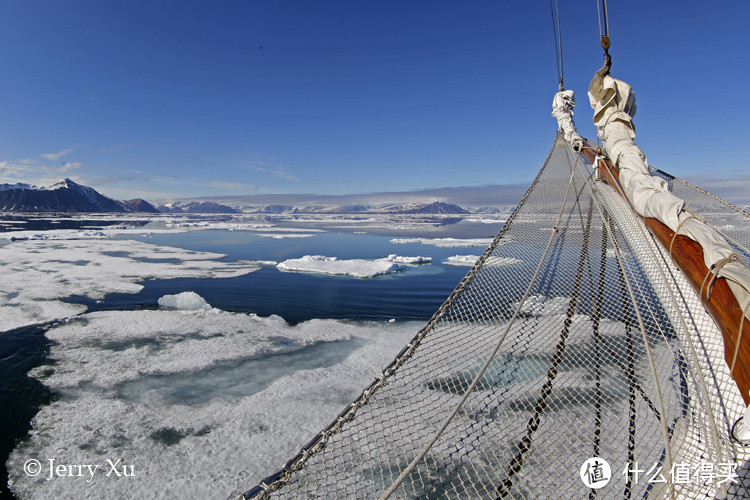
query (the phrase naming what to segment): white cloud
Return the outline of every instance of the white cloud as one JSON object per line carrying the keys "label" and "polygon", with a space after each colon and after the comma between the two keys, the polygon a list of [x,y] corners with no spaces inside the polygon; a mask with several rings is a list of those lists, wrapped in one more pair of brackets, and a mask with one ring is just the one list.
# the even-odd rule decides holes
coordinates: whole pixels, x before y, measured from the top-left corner
{"label": "white cloud", "polygon": [[0,179],[4,182],[10,181],[10,183],[21,182],[27,182],[23,179],[27,173],[29,167],[20,162],[12,162],[5,160],[0,161]]}
{"label": "white cloud", "polygon": [[61,162],[61,164],[54,164],[50,165],[47,160],[55,160],[73,149],[70,149],[59,153],[42,155],[38,158],[27,158],[16,160],[6,160],[0,161],[0,182],[5,183],[14,183],[18,182],[44,186],[53,184],[66,177],[71,177],[72,172],[82,167],[84,163],[78,162]]}
{"label": "white cloud", "polygon": [[75,149],[71,147],[71,148],[66,149],[57,153],[48,153],[40,155],[41,158],[52,161],[59,161],[62,156],[64,156],[68,154],[74,150]]}
{"label": "white cloud", "polygon": [[716,173],[691,175],[686,177],[687,181],[716,195],[730,202],[737,204],[743,204],[750,203],[750,174],[742,170],[728,170],[718,174]]}

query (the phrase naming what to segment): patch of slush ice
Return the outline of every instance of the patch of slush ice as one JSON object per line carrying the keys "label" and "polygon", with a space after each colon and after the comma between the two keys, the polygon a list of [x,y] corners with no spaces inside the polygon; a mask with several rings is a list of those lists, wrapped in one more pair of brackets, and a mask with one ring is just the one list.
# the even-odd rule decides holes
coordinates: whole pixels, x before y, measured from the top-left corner
{"label": "patch of slush ice", "polygon": [[[339,414],[418,331],[422,323],[356,323],[337,320],[312,320],[292,327],[279,317],[266,318],[211,309],[192,312],[158,310],[98,312],[87,314],[49,331],[51,365],[36,368],[29,373],[61,395],[34,417],[30,436],[13,451],[8,461],[9,485],[18,498],[110,498],[125,490],[129,498],[233,498],[278,468]],[[100,468],[94,475],[49,477],[49,461],[54,458],[56,464],[100,464]],[[134,477],[106,477],[108,459],[133,468]],[[44,469],[36,478],[24,474],[23,464],[31,458],[41,461]],[[318,351],[308,351],[323,343],[328,356],[322,361]],[[265,375],[261,381],[251,377],[259,368]],[[261,365],[269,357],[276,358],[274,363]]]}
{"label": "patch of slush ice", "polygon": [[234,277],[250,273],[260,268],[260,264],[249,261],[222,261],[223,254],[191,251],[134,241],[99,240],[36,241],[32,240],[18,241],[0,247],[0,272],[4,278],[0,282],[0,297],[7,297],[0,304],[0,332],[72,316],[85,311],[85,306],[61,302],[62,298],[78,296],[100,299],[111,293],[138,293],[142,288],[139,282],[149,279],[158,279],[202,277]]}
{"label": "patch of slush ice", "polygon": [[368,278],[407,269],[406,265],[395,262],[390,257],[396,258],[395,254],[388,258],[375,260],[355,259],[348,259],[340,260],[336,257],[330,257],[319,255],[306,255],[298,259],[288,259],[278,264],[277,268],[282,271],[289,271],[319,273],[335,275],[347,275],[359,278]]}
{"label": "patch of slush ice", "polygon": [[395,238],[390,240],[391,243],[396,244],[420,243],[424,245],[433,245],[439,247],[444,247],[448,248],[453,247],[488,247],[493,241],[493,239],[489,238],[457,239],[459,238]]}
{"label": "patch of slush ice", "polygon": [[158,299],[158,304],[163,307],[181,310],[190,311],[205,309],[211,309],[211,307],[201,296],[194,292],[190,291],[186,291],[178,294],[170,295],[164,295]]}

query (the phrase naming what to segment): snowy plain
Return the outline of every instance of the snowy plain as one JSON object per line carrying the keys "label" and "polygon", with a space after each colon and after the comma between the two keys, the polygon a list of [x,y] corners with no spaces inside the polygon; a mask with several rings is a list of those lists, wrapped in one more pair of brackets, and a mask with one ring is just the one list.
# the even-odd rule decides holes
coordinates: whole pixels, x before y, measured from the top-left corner
{"label": "snowy plain", "polygon": [[[222,311],[188,289],[162,296],[151,310],[112,310],[89,312],[83,303],[68,300],[80,296],[99,302],[111,294],[137,294],[146,280],[184,278],[233,278],[273,267],[305,273],[341,274],[365,279],[399,273],[413,266],[430,266],[430,257],[390,254],[374,260],[303,255],[280,262],[264,260],[230,260],[222,253],[204,252],[119,238],[135,234],[143,236],[206,230],[250,232],[264,238],[311,239],[325,230],[320,226],[286,227],[258,222],[161,220],[142,228],[124,226],[50,231],[18,231],[0,234],[15,240],[0,245],[0,266],[4,278],[0,284],[0,333],[42,324],[51,343],[48,362],[28,372],[57,395],[34,416],[30,437],[20,442],[7,461],[10,488],[18,498],[58,497],[63,498],[234,498],[280,466],[339,413],[422,327],[422,321],[311,319],[292,326],[281,317]],[[484,247],[488,238],[440,238],[420,240],[423,244],[447,247]],[[380,223],[382,233],[403,234],[403,220],[396,226]],[[24,467],[32,460],[39,461],[41,472],[31,476]],[[417,223],[407,227],[421,236],[431,231]],[[117,472],[106,474],[117,463]]]}

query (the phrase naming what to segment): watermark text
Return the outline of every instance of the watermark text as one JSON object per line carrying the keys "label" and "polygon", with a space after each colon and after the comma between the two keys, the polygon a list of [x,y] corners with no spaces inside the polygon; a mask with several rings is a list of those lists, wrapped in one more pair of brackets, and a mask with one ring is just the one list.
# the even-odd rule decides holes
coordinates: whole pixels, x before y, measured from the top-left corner
{"label": "watermark text", "polygon": [[134,465],[124,463],[122,459],[107,459],[103,462],[97,463],[65,463],[59,459],[50,458],[43,462],[35,459],[30,459],[25,462],[23,467],[24,473],[28,476],[38,476],[42,475],[49,481],[56,478],[67,477],[85,478],[86,482],[91,482],[97,474],[106,477],[135,477],[136,473]]}

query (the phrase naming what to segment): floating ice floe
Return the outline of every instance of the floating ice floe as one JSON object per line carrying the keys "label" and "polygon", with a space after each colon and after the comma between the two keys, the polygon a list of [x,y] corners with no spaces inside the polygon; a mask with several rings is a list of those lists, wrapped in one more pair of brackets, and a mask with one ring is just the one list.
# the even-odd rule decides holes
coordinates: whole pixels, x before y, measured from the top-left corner
{"label": "floating ice floe", "polygon": [[164,295],[158,299],[158,304],[163,307],[187,311],[190,311],[206,309],[211,309],[211,306],[201,296],[194,292],[190,291],[186,291],[178,294],[170,295]]}
{"label": "floating ice floe", "polygon": [[459,238],[395,238],[390,240],[391,243],[396,244],[401,244],[420,243],[424,245],[433,245],[439,247],[488,247],[493,241],[493,239],[489,238],[457,239]]}
{"label": "floating ice floe", "polygon": [[[480,257],[477,255],[455,255],[447,258],[443,263],[445,264],[459,266],[473,266]],[[493,256],[489,256],[485,261],[484,265],[487,267],[498,267],[511,265],[521,263],[520,259],[509,257]]]}
{"label": "floating ice floe", "polygon": [[481,256],[475,255],[455,255],[447,258],[443,263],[445,264],[457,266],[473,266],[479,258]]}
{"label": "floating ice floe", "polygon": [[257,236],[267,238],[277,239],[296,238],[310,238],[315,236],[315,234],[305,233],[258,233]]}
{"label": "floating ice floe", "polygon": [[138,293],[143,287],[138,283],[147,279],[235,277],[258,270],[262,264],[250,261],[223,261],[225,255],[205,252],[198,252],[125,240],[75,240],[45,241],[27,240],[14,242],[0,247],[0,273],[4,277],[0,282],[0,332],[80,314],[87,309],[85,305],[62,302],[63,298],[79,296],[100,299],[111,293]]}
{"label": "floating ice floe", "polygon": [[381,260],[404,264],[424,264],[431,263],[432,259],[431,257],[415,256],[416,257],[401,256],[394,254],[390,254],[389,256],[383,259],[378,259]]}
{"label": "floating ice floe", "polygon": [[306,255],[297,259],[288,259],[278,264],[277,268],[282,271],[288,271],[318,273],[337,275],[347,275],[359,278],[369,278],[410,268],[404,263],[426,263],[430,259],[426,257],[403,257],[392,254],[385,258],[376,260],[354,259],[346,259],[340,260],[336,257],[331,257],[319,255]]}
{"label": "floating ice floe", "polygon": [[[189,312],[163,310],[94,312],[49,330],[51,363],[31,370],[30,375],[61,395],[35,415],[29,438],[21,442],[8,459],[9,485],[18,498],[111,498],[126,491],[129,498],[234,498],[276,469],[338,415],[421,327],[421,323],[356,323],[338,320],[313,320],[291,326],[278,316],[265,318],[213,309]],[[83,476],[49,475],[49,459],[58,464],[100,464],[100,470]],[[46,467],[37,477],[24,474],[24,463],[34,457]],[[115,464],[119,458],[118,471],[125,465],[132,476],[109,474],[108,459]]]}

